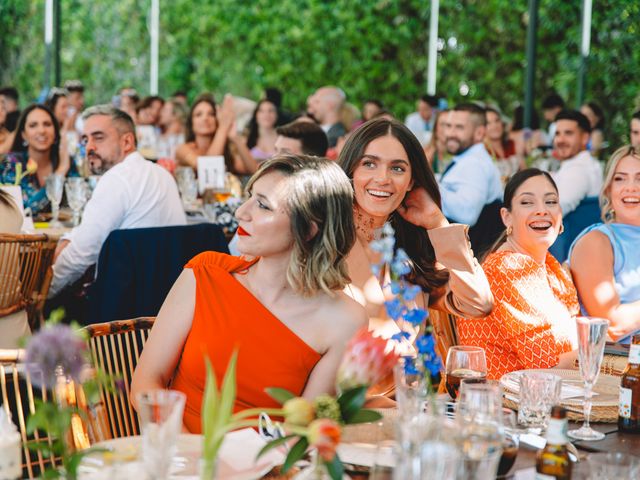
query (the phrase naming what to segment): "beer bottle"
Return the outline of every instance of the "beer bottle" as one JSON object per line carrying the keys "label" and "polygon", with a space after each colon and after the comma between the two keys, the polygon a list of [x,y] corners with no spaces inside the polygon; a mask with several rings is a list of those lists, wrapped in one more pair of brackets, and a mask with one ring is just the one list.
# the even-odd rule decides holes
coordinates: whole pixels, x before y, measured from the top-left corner
{"label": "beer bottle", "polygon": [[619,396],[619,408],[618,427],[620,432],[640,434],[640,334],[635,334],[630,346],[628,364],[622,375]]}
{"label": "beer bottle", "polygon": [[571,480],[572,464],[569,457],[567,446],[567,436],[568,422],[566,410],[560,406],[554,406],[552,409],[546,436],[546,446],[538,452],[536,463],[536,480]]}

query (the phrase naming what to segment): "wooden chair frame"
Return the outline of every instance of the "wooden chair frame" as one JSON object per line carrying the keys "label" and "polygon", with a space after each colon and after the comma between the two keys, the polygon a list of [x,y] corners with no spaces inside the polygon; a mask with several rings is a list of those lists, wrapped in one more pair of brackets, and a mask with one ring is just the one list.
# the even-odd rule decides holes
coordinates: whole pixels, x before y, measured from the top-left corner
{"label": "wooden chair frame", "polygon": [[111,437],[116,438],[135,435],[139,435],[139,418],[131,403],[130,392],[131,379],[142,350],[155,319],[154,317],[140,317],[135,319],[109,322],[90,325],[84,328],[89,337],[89,345],[94,358],[95,366],[113,377],[119,377],[124,387],[119,389],[113,383],[111,391],[101,387],[100,394],[106,411]]}
{"label": "wooden chair frame", "polygon": [[0,234],[0,295],[5,296],[5,300],[0,305],[0,317],[5,316],[23,310],[27,311],[31,331],[39,329],[43,322],[43,309],[53,275],[52,267],[53,259],[57,242],[44,234],[29,235],[13,234]]}

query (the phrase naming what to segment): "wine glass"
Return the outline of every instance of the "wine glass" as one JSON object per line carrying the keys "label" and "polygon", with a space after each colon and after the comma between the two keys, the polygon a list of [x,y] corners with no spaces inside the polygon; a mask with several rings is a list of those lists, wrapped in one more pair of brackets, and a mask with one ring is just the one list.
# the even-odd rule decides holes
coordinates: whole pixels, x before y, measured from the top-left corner
{"label": "wine glass", "polygon": [[58,220],[59,214],[59,207],[62,197],[64,185],[64,177],[57,174],[52,174],[46,179],[45,186],[45,191],[47,197],[51,203],[52,213],[52,218],[49,226],[53,228],[58,228],[62,226],[61,222]]}
{"label": "wine glass", "polygon": [[84,179],[80,177],[74,177],[67,179],[65,186],[66,195],[69,206],[72,210],[73,214],[73,226],[78,226],[80,219],[80,214],[87,201],[87,190],[88,188]]}
{"label": "wine glass", "polygon": [[448,349],[446,364],[446,387],[447,391],[452,398],[456,399],[460,385],[461,379],[470,379],[479,383],[485,382],[487,374],[487,369],[485,352],[483,348],[474,346],[453,346]]}
{"label": "wine glass", "polygon": [[508,408],[502,408],[502,415],[504,431],[503,450],[499,464],[497,474],[497,479],[506,478],[508,473],[515,463],[518,452],[519,444],[519,436],[517,432],[517,424],[516,415],[514,411]]}
{"label": "wine glass", "polygon": [[592,388],[598,377],[603,356],[609,322],[605,319],[584,317],[578,317],[576,320],[577,326],[579,363],[581,375],[583,379],[585,387],[585,394],[583,410],[584,412],[584,422],[582,427],[568,432],[569,437],[576,439],[589,441],[603,439],[605,435],[592,429],[589,424],[589,420],[592,404]]}

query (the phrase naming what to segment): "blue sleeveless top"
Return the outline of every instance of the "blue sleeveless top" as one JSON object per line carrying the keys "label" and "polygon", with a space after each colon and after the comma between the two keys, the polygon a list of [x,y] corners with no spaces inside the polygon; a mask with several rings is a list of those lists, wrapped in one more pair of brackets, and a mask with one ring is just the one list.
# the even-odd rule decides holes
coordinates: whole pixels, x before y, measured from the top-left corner
{"label": "blue sleeveless top", "polygon": [[[614,258],[613,271],[616,291],[622,304],[630,303],[640,299],[640,255],[639,251],[640,245],[640,227],[624,224],[615,223],[607,224],[599,223],[588,227],[576,237],[569,250],[569,260],[576,242],[586,234],[593,230],[599,231],[607,236],[612,246]],[[619,340],[618,343],[630,343],[632,334]],[[585,314],[584,307],[580,306]]]}

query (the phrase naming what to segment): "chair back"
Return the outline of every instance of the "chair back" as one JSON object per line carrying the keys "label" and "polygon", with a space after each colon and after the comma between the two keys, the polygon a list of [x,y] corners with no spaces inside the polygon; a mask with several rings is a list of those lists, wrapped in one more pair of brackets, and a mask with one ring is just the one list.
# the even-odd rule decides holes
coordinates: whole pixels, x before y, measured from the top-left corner
{"label": "chair back", "polygon": [[[110,391],[100,385],[100,393],[102,404],[106,414],[108,422],[109,435],[113,438],[125,437],[139,434],[139,418],[132,406],[130,396],[130,387],[132,376],[143,348],[155,319],[154,317],[142,317],[138,318],[90,325],[84,328],[89,337],[89,343],[96,367],[111,376],[112,382]],[[116,384],[113,380],[114,376],[120,380]]]}
{"label": "chair back", "polygon": [[581,201],[577,208],[563,217],[564,232],[560,234],[549,250],[552,255],[562,264],[567,259],[570,247],[577,236],[586,228],[596,223],[601,222],[599,201],[599,197],[587,197]]}
{"label": "chair back", "polygon": [[56,243],[43,234],[34,235],[0,234],[0,318],[22,310],[27,310],[31,330],[36,330],[41,326],[43,319],[42,312],[52,277],[52,264]]}
{"label": "chair back", "polygon": [[83,323],[87,324],[100,323],[139,317],[156,315],[173,284],[182,271],[185,264],[196,255],[205,251],[229,252],[226,239],[220,226],[213,224],[200,224],[196,225],[122,230],[112,231],[104,243],[99,256],[96,281],[88,291],[88,307]]}
{"label": "chair back", "polygon": [[0,390],[2,405],[6,413],[10,415],[20,434],[22,447],[23,477],[31,479],[39,478],[46,468],[60,463],[57,459],[47,458],[39,451],[32,451],[28,446],[44,441],[50,441],[47,435],[42,432],[35,431],[31,434],[27,433],[27,418],[36,412],[35,399],[46,401],[52,397],[45,389],[41,389],[33,385],[29,374],[21,363],[24,358],[24,350],[18,349],[0,349]]}
{"label": "chair back", "polygon": [[477,221],[469,230],[469,237],[472,248],[477,258],[480,258],[497,240],[505,228],[500,215],[500,210],[503,205],[501,200],[497,200],[484,206]]}
{"label": "chair back", "polygon": [[442,360],[444,366],[448,351],[450,347],[458,344],[458,340],[456,330],[456,317],[452,314],[438,310],[429,309],[429,317],[433,330],[434,340],[435,338],[436,351]]}

